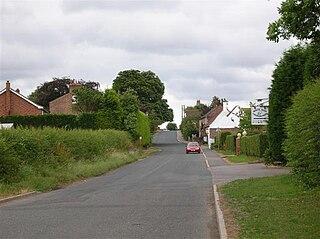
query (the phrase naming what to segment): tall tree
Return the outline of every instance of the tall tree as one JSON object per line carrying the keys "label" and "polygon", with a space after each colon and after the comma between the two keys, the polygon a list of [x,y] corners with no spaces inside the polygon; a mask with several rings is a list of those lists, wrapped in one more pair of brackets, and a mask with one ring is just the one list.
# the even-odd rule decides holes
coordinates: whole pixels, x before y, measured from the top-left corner
{"label": "tall tree", "polygon": [[283,150],[282,146],[285,139],[284,125],[285,113],[288,107],[291,106],[291,98],[295,93],[303,88],[304,77],[304,66],[306,58],[305,52],[305,48],[298,45],[285,52],[282,58],[277,65],[272,75],[273,79],[269,96],[269,111],[268,134],[268,138],[270,149],[269,162],[278,161],[287,162],[283,155]]}
{"label": "tall tree", "polygon": [[84,86],[81,87],[76,89],[72,92],[75,94],[76,99],[76,103],[74,107],[77,111],[82,113],[91,112],[96,112],[102,108],[103,99],[103,95],[100,91]]}
{"label": "tall tree", "polygon": [[168,107],[167,100],[163,99],[163,96],[165,88],[164,85],[156,74],[151,71],[142,72],[138,70],[126,70],[118,73],[118,76],[114,79],[113,84],[113,89],[118,93],[122,94],[129,89],[133,89],[137,94],[139,102],[139,106],[140,110],[148,114],[154,129],[158,125],[163,123],[167,121],[173,121],[173,111]]}
{"label": "tall tree", "polygon": [[320,0],[286,0],[282,2],[281,7],[277,9],[281,17],[274,22],[269,24],[267,35],[267,39],[273,41],[278,42],[280,38],[286,39],[290,39],[291,37],[295,37],[300,40],[309,40],[317,42],[320,41]]}
{"label": "tall tree", "polygon": [[98,115],[98,122],[99,128],[123,129],[122,128],[122,123],[123,111],[122,109],[119,95],[113,90],[108,88],[105,92],[103,96],[103,100],[101,106],[101,110],[99,110]]}

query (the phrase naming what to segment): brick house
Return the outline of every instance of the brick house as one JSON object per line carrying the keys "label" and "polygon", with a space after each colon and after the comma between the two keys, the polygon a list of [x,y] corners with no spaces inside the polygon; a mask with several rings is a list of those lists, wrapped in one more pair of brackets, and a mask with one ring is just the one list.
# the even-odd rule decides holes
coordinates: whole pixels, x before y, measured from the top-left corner
{"label": "brick house", "polygon": [[73,90],[81,87],[81,84],[79,83],[70,83],[69,88],[69,93],[62,96],[50,102],[49,103],[49,109],[51,114],[79,114],[73,108],[74,100],[73,95],[74,97]]}
{"label": "brick house", "polygon": [[0,116],[17,115],[40,115],[44,114],[44,109],[43,107],[36,104],[21,94],[19,89],[15,90],[11,89],[9,80],[6,83],[6,87],[2,90],[0,92]]}

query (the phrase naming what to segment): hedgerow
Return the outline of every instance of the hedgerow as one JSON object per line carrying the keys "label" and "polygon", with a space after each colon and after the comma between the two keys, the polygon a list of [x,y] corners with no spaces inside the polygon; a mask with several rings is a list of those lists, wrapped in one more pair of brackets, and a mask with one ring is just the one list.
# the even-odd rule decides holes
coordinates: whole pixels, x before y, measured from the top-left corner
{"label": "hedgerow", "polygon": [[268,146],[267,135],[261,134],[255,134],[255,135],[243,137],[241,137],[240,148],[241,153],[250,156],[262,157],[266,150]]}
{"label": "hedgerow", "polygon": [[320,78],[314,83],[308,85],[293,98],[293,103],[286,115],[286,122],[285,120],[287,138],[285,141],[284,148],[285,156],[290,165],[294,167],[294,172],[304,184],[310,187],[320,186],[320,119]]}
{"label": "hedgerow", "polygon": [[66,167],[71,164],[78,161],[90,161],[97,157],[111,154],[115,151],[127,151],[133,147],[128,133],[122,131],[110,130],[69,130],[49,128],[39,129],[19,129],[0,130],[0,148],[1,152],[0,157],[0,182],[10,182],[21,177],[19,168],[28,166],[32,171],[43,174],[46,168]]}

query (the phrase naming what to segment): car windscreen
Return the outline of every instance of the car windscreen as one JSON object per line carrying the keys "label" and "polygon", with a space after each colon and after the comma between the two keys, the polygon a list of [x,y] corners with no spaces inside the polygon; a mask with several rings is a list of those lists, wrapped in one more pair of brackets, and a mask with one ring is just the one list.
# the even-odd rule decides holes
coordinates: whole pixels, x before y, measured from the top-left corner
{"label": "car windscreen", "polygon": [[195,142],[191,143],[189,143],[188,146],[199,146],[199,144]]}

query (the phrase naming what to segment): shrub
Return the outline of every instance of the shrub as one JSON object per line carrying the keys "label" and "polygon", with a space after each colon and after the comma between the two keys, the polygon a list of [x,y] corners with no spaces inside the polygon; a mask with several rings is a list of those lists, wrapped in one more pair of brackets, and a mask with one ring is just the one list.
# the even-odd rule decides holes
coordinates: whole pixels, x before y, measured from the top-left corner
{"label": "shrub", "polygon": [[14,154],[14,151],[8,146],[4,140],[0,138],[0,153],[1,151],[0,158],[0,182],[10,183],[16,180],[18,175],[19,169],[19,161]]}
{"label": "shrub", "polygon": [[229,135],[231,135],[231,132],[221,132],[220,137],[219,144],[220,142],[220,147],[223,148],[225,147],[226,137]]}
{"label": "shrub", "polygon": [[286,128],[287,138],[285,141],[285,156],[289,163],[294,167],[294,171],[305,185],[312,187],[320,185],[320,109],[320,78],[315,83],[308,85],[293,98],[293,104],[288,111],[286,117]]}
{"label": "shrub", "polygon": [[227,135],[226,137],[225,146],[226,150],[234,151],[235,153],[236,149],[236,137],[238,136],[234,135]]}
{"label": "shrub", "polygon": [[266,150],[268,145],[267,136],[263,134],[257,134],[255,135],[243,137],[241,138],[240,147],[241,145],[240,149],[241,153],[251,156],[262,157]]}
{"label": "shrub", "polygon": [[105,157],[112,154],[115,151],[127,151],[133,147],[130,140],[130,136],[127,132],[112,130],[69,130],[49,128],[39,129],[20,129],[0,130],[0,181],[11,182],[18,178],[20,166],[22,172],[24,168],[29,168],[34,174],[47,175],[50,168],[65,168],[72,163],[76,161],[90,161],[100,156]]}
{"label": "shrub", "polygon": [[143,112],[139,111],[137,116],[137,124],[136,131],[138,135],[142,137],[142,142],[143,146],[149,146],[151,143],[151,136],[150,123],[148,118]]}

